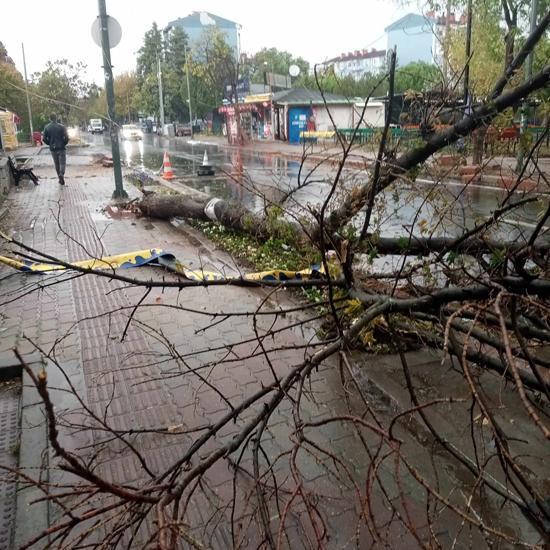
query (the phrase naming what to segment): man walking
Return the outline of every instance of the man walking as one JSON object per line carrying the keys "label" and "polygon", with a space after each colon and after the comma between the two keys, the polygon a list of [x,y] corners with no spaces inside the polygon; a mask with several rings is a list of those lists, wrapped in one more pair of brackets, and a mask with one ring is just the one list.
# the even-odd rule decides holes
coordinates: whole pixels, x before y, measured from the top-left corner
{"label": "man walking", "polygon": [[66,164],[66,146],[69,140],[68,134],[65,126],[57,122],[57,118],[56,114],[50,114],[50,123],[48,123],[44,129],[43,135],[43,139],[46,144],[49,145],[50,151],[54,161],[56,171],[60,185],[65,185],[64,175]]}

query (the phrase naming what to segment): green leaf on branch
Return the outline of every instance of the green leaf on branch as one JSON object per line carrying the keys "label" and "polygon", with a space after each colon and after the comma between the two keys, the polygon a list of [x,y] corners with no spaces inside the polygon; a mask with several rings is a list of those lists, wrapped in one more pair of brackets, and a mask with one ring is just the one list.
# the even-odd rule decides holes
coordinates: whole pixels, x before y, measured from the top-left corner
{"label": "green leaf on branch", "polygon": [[506,251],[503,249],[497,249],[492,252],[490,259],[490,265],[492,268],[496,268],[501,266],[504,262],[506,258]]}

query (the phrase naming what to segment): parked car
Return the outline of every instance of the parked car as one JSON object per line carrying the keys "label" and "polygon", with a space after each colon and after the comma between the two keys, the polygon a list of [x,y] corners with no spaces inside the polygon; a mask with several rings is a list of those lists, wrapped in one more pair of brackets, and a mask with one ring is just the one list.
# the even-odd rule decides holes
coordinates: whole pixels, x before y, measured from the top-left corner
{"label": "parked car", "polygon": [[143,131],[138,125],[134,124],[127,124],[122,126],[121,136],[123,140],[141,140],[143,137]]}
{"label": "parked car", "polygon": [[153,121],[148,119],[144,119],[141,123],[141,128],[144,134],[145,133],[152,133],[153,131]]}
{"label": "parked car", "polygon": [[177,123],[176,126],[176,135],[181,137],[184,136],[190,136],[192,135],[192,131],[191,126],[189,123]]}

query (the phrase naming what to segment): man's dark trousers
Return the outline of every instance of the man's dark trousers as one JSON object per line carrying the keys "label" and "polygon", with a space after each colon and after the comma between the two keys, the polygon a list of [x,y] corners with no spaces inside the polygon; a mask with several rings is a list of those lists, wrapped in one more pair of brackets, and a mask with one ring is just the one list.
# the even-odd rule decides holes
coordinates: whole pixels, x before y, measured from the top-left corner
{"label": "man's dark trousers", "polygon": [[66,165],[66,150],[64,149],[62,150],[51,150],[51,154],[53,158],[57,175],[60,177],[64,177]]}

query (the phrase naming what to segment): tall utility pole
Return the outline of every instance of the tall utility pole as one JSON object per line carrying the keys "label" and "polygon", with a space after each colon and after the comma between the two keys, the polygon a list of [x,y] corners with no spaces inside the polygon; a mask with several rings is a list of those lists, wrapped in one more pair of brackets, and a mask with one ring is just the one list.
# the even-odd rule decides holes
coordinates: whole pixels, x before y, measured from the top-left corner
{"label": "tall utility pole", "polygon": [[127,198],[128,196],[123,187],[118,135],[118,127],[115,121],[115,106],[114,89],[110,50],[108,23],[105,0],[98,0],[101,35],[101,45],[103,57],[103,66],[104,70],[108,112],[110,127],[110,135],[115,181],[115,190],[113,194],[113,198]]}
{"label": "tall utility pole", "polygon": [[31,143],[33,143],[33,128],[32,115],[30,99],[28,88],[28,82],[26,64],[26,59],[25,54],[24,45],[22,42],[22,50],[24,70],[25,86],[26,97],[28,110]]}
{"label": "tall utility pole", "polygon": [[468,0],[467,9],[466,43],[465,47],[466,63],[464,74],[464,104],[466,108],[469,103],[469,87],[470,65],[471,47],[472,25],[472,0]]}
{"label": "tall utility pole", "polygon": [[[521,109],[520,136],[520,142],[518,148],[516,167],[516,172],[519,173],[523,168],[525,151],[524,150],[523,140],[521,138],[525,132],[527,125],[527,121],[529,110],[529,102],[527,98],[523,102]],[[530,32],[532,34],[537,25],[538,0],[531,0]],[[524,80],[527,81],[531,79],[533,70],[533,61],[534,55],[532,49],[526,60],[525,76]]]}
{"label": "tall utility pole", "polygon": [[162,79],[161,60],[159,54],[157,58],[158,64],[158,79],[159,101],[159,115],[160,121],[159,119],[161,130],[161,134],[164,134],[164,128],[165,120],[164,107],[163,94],[162,83]]}
{"label": "tall utility pole", "polygon": [[191,138],[193,138],[193,125],[192,110],[190,90],[189,70],[189,66],[187,56],[187,49],[185,41],[184,43],[184,51],[186,70],[187,94],[188,92],[188,106],[189,118],[191,133]]}

